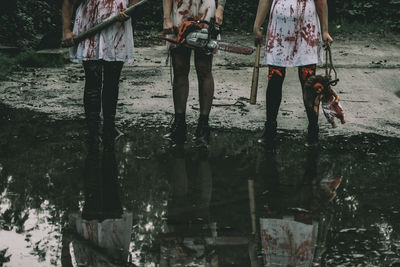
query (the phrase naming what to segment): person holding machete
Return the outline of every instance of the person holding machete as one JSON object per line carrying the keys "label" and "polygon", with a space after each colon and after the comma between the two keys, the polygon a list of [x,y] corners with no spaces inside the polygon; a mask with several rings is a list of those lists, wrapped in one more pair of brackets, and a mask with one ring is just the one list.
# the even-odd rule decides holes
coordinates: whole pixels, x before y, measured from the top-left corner
{"label": "person holding machete", "polygon": [[256,45],[262,42],[263,37],[260,28],[268,13],[270,12],[268,29],[266,38],[265,57],[265,61],[269,67],[268,84],[266,96],[266,100],[267,118],[263,134],[258,142],[269,147],[273,147],[277,129],[277,117],[282,96],[282,85],[285,75],[286,67],[298,67],[298,72],[303,94],[303,99],[309,124],[308,127],[307,144],[313,145],[318,143],[318,135],[319,131],[318,122],[318,113],[314,112],[313,105],[309,105],[310,100],[305,93],[304,85],[309,76],[315,75],[316,64],[322,62],[322,42],[326,45],[332,43],[333,40],[328,31],[328,13],[327,0],[259,0],[257,15],[254,24],[254,37]]}
{"label": "person holding machete", "polygon": [[[135,4],[139,0],[64,0],[62,7],[63,35],[62,40],[62,46],[70,46],[70,60],[73,62],[82,62],[85,73],[84,102],[85,115],[88,129],[88,150],[95,151],[99,149],[100,139],[100,113],[102,108],[103,114],[103,143],[105,148],[112,148],[114,144],[114,140],[118,133],[115,127],[115,119],[118,96],[119,82],[120,75],[124,62],[132,62],[134,45],[132,27],[129,16],[123,12],[127,7]],[[105,20],[117,15],[120,22],[115,23],[92,36],[77,44],[74,43],[74,36],[86,31]],[[73,32],[70,28],[73,11],[76,6],[76,11]]]}
{"label": "person holding machete", "polygon": [[[183,144],[186,140],[187,128],[185,119],[186,107],[189,89],[189,81],[188,77],[190,69],[191,48],[181,47],[170,47],[174,77],[173,82],[173,97],[175,114],[173,123],[168,134],[164,135],[165,138],[177,144]],[[185,21],[192,20],[205,20],[209,21],[214,16],[217,24],[222,24],[224,7],[227,0],[218,0],[217,8],[214,0],[163,0],[164,20],[163,27],[164,33],[174,33],[174,27],[177,27]],[[210,136],[210,127],[208,122],[214,94],[214,81],[212,73],[212,63],[213,55],[205,53],[198,49],[194,49],[194,62],[197,74],[199,91],[200,115],[196,131],[193,138],[198,146],[208,145]]]}

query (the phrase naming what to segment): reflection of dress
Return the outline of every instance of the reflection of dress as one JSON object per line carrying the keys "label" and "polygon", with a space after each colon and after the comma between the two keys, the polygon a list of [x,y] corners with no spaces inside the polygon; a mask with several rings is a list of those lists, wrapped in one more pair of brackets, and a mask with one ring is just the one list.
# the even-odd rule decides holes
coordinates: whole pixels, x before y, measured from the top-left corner
{"label": "reflection of dress", "polygon": [[[89,38],[70,49],[70,58],[73,62],[102,59],[108,61],[120,61],[129,62],[133,61],[133,34],[131,22],[130,20],[123,23],[117,22],[94,36]],[[111,17],[116,15],[127,7],[129,0],[85,0],[77,9],[73,32],[76,35],[85,31],[97,24]]]}
{"label": "reflection of dress", "polygon": [[314,251],[317,239],[318,231],[318,223],[315,221],[313,225],[309,225],[292,220],[282,219],[261,218],[260,223],[261,237],[264,254],[264,260],[265,266],[311,266],[314,258]]}
{"label": "reflection of dress", "polygon": [[300,66],[315,64],[322,61],[321,37],[319,21],[314,0],[274,0],[271,7],[267,36],[265,52],[265,62],[270,65],[285,67]]}
{"label": "reflection of dress", "polygon": [[[106,250],[108,255],[112,257],[115,260],[121,262],[126,262],[128,257],[132,223],[133,217],[132,213],[126,213],[119,219],[107,219],[101,222],[94,220],[84,220],[78,216],[70,218],[75,221],[75,227],[78,234],[95,245]],[[75,259],[79,266],[111,266],[107,260],[99,254],[93,253],[93,249],[90,249],[82,243],[78,242],[73,242],[74,254]]]}
{"label": "reflection of dress", "polygon": [[200,20],[210,20],[210,18],[214,17],[216,7],[215,6],[215,0],[174,0],[173,5],[172,16],[173,22],[175,26],[179,26],[183,22],[189,19]]}

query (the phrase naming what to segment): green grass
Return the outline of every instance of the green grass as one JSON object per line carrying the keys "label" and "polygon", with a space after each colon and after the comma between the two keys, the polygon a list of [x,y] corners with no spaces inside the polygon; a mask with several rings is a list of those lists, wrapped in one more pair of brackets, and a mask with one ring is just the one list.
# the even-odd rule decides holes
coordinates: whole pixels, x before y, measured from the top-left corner
{"label": "green grass", "polygon": [[14,71],[24,67],[57,67],[61,66],[65,63],[63,59],[57,58],[49,58],[39,55],[34,51],[28,50],[30,51],[25,51],[18,54],[17,56],[13,57],[0,53],[0,80],[5,80],[8,76],[8,75]]}

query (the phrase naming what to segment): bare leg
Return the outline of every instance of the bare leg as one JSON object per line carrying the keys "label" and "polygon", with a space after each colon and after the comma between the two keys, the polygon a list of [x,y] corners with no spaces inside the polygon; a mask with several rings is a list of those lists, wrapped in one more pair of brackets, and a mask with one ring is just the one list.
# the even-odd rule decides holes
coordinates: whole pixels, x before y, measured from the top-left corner
{"label": "bare leg", "polygon": [[174,76],[173,83],[173,97],[175,113],[185,114],[186,110],[186,105],[188,97],[189,89],[189,81],[188,77],[190,69],[190,63],[191,49],[187,48],[176,48],[171,51],[173,71]]}
{"label": "bare leg", "polygon": [[198,51],[195,51],[195,64],[198,80],[199,93],[200,111],[200,115],[209,115],[211,108],[213,100],[214,94],[214,81],[212,73],[212,63],[213,55],[207,55]]}
{"label": "bare leg", "polygon": [[209,143],[210,132],[210,128],[208,123],[209,115],[211,110],[214,94],[214,81],[212,73],[212,63],[213,55],[207,55],[197,50],[195,52],[195,63],[196,71],[198,79],[199,95],[200,111],[200,115],[196,132],[194,138],[198,146],[203,146]]}
{"label": "bare leg", "polygon": [[187,48],[180,47],[171,50],[172,64],[174,76],[173,83],[173,96],[175,115],[174,123],[172,125],[169,133],[168,133],[163,137],[178,144],[184,143],[186,140],[186,135],[187,129],[185,119],[186,106],[188,97],[189,89],[189,81],[188,77],[190,69],[190,63],[191,49]]}

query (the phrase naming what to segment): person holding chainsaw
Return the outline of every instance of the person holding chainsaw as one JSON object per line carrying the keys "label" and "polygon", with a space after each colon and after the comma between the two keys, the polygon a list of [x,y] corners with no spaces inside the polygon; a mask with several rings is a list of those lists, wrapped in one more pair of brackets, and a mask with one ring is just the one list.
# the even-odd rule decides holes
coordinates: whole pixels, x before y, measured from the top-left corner
{"label": "person holding chainsaw", "polygon": [[298,72],[303,94],[303,99],[309,124],[307,139],[309,145],[317,144],[319,131],[318,122],[318,112],[314,112],[312,100],[308,97],[304,86],[307,79],[311,76],[315,75],[316,64],[322,62],[322,43],[326,45],[331,44],[333,40],[328,31],[328,13],[327,0],[259,0],[257,15],[254,24],[254,32],[255,44],[261,44],[263,39],[261,30],[261,26],[270,11],[268,29],[266,38],[265,55],[265,61],[269,67],[268,84],[266,96],[267,116],[263,136],[257,141],[268,146],[273,146],[277,127],[277,117],[282,96],[282,85],[285,75],[286,67],[298,67]]}
{"label": "person holding chainsaw", "polygon": [[[104,147],[113,146],[115,137],[119,134],[115,127],[115,119],[118,96],[119,78],[124,62],[133,62],[133,35],[132,26],[128,15],[123,12],[128,6],[135,4],[138,0],[64,0],[62,8],[63,33],[62,44],[70,47],[70,60],[73,62],[82,62],[85,73],[84,102],[85,115],[87,123],[89,136],[88,141],[88,150],[98,150],[100,142],[99,131],[101,118],[100,117],[101,108],[103,113],[103,141]],[[105,29],[93,36],[75,45],[73,37],[89,29],[110,17],[118,15],[118,22]],[[73,31],[70,30],[72,14],[75,7],[76,11]]]}
{"label": "person holding chainsaw", "polygon": [[[184,46],[178,45],[170,48],[174,78],[173,81],[173,98],[175,115],[174,120],[169,133],[163,137],[176,143],[184,143],[186,140],[187,129],[185,117],[187,100],[189,91],[189,81],[188,77],[190,69],[190,60],[192,49]],[[175,28],[187,21],[195,21],[204,20],[209,21],[214,17],[217,24],[222,24],[223,18],[223,13],[226,0],[218,0],[218,6],[216,7],[215,0],[163,0],[164,20],[163,27],[164,33],[173,34]],[[213,54],[200,49],[193,49],[194,53],[195,67],[198,79],[200,110],[200,115],[196,131],[193,138],[199,146],[208,144],[210,137],[210,127],[208,122],[214,94],[214,81],[212,73],[212,66]]]}

